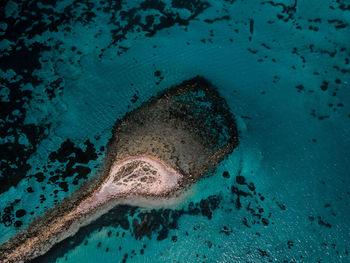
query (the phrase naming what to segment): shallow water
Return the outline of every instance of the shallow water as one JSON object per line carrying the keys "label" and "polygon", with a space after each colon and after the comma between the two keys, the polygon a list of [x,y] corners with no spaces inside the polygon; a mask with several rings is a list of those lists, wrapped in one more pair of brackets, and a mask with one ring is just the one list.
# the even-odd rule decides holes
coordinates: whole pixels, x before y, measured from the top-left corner
{"label": "shallow water", "polygon": [[[1,86],[0,185],[0,242],[6,241],[36,217],[74,191],[78,185],[96,172],[103,158],[115,121],[160,91],[199,74],[211,81],[227,101],[236,118],[240,133],[240,145],[218,168],[215,174],[194,185],[183,201],[170,209],[151,210],[126,206],[121,206],[84,228],[75,236],[60,244],[36,262],[118,262],[124,260],[128,262],[270,262],[345,262],[349,261],[350,225],[349,221],[350,119],[350,25],[350,4],[347,0],[319,1],[184,1],[85,1],[29,2],[21,5],[9,0],[1,14],[0,63]],[[142,218],[147,218],[143,234],[138,225]]]}

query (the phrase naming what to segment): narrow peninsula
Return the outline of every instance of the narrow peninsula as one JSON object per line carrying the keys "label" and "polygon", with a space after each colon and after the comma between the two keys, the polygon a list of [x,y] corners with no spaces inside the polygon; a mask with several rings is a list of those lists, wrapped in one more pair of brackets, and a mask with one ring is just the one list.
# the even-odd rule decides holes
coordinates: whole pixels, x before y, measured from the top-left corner
{"label": "narrow peninsula", "polygon": [[137,205],[140,200],[146,201],[165,200],[179,196],[190,186],[204,176],[213,174],[215,168],[238,144],[238,134],[235,120],[227,103],[212,84],[203,78],[198,76],[164,91],[125,115],[123,119],[117,121],[113,129],[113,133],[107,148],[107,152],[99,171],[83,184],[71,195],[54,207],[48,210],[45,215],[33,221],[28,228],[0,246],[0,263],[25,262],[45,253],[57,243],[74,234],[83,226],[94,220],[115,206],[121,203],[130,203]]}

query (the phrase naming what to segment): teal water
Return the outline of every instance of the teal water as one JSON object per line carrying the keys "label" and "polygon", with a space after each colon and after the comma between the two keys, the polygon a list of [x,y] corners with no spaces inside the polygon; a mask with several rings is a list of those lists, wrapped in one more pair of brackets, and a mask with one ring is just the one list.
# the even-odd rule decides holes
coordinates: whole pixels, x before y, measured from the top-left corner
{"label": "teal water", "polygon": [[[211,81],[227,101],[236,118],[240,134],[240,145],[218,168],[214,175],[199,182],[177,206],[170,209],[145,210],[141,208],[119,207],[83,229],[75,236],[61,243],[35,262],[226,262],[349,262],[350,240],[349,205],[350,135],[350,2],[345,0],[327,1],[284,0],[278,1],[152,1],[39,1],[25,2],[7,1],[1,10],[0,67],[1,84],[0,185],[0,243],[7,240],[31,221],[75,190],[78,185],[96,172],[103,159],[107,143],[116,120],[160,91],[199,74]],[[141,235],[136,223],[144,217],[146,235]]]}

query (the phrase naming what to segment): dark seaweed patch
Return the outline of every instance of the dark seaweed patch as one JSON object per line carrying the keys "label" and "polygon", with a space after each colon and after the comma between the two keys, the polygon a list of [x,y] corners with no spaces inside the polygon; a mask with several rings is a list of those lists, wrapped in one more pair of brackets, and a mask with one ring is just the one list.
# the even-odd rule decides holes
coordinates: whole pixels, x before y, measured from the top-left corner
{"label": "dark seaweed patch", "polygon": [[20,180],[24,178],[31,167],[28,163],[29,158],[36,150],[38,145],[42,139],[46,138],[45,130],[49,128],[49,124],[43,124],[39,125],[31,124],[25,124],[26,112],[26,104],[32,99],[32,92],[28,90],[21,90],[20,86],[32,81],[24,79],[20,81],[11,83],[3,79],[0,81],[1,83],[2,89],[9,89],[8,101],[0,98],[0,119],[5,120],[0,123],[0,136],[2,139],[9,138],[13,138],[8,142],[0,144],[0,169],[1,173],[0,182],[0,194],[6,191],[12,186],[16,186]]}
{"label": "dark seaweed patch", "polygon": [[[350,3],[349,5],[347,0],[337,0],[335,1],[337,5],[337,7],[338,9],[344,11],[350,11]],[[335,9],[335,8],[331,6],[331,9]]]}
{"label": "dark seaweed patch", "polygon": [[269,255],[265,250],[259,249],[258,248],[259,255],[263,257],[267,256],[268,258],[269,256]]}
{"label": "dark seaweed patch", "polygon": [[95,148],[93,144],[88,140],[84,141],[85,150],[77,146],[72,142],[68,139],[62,143],[60,147],[56,152],[52,152],[49,156],[49,158],[52,163],[57,162],[65,165],[61,168],[56,169],[54,174],[49,177],[48,183],[58,184],[61,189],[68,192],[68,184],[64,181],[69,177],[74,176],[73,183],[76,186],[81,179],[87,179],[87,175],[91,172],[90,168],[86,166],[90,161],[97,159],[97,153]]}
{"label": "dark seaweed patch", "polygon": [[14,210],[13,206],[8,206],[4,208],[3,213],[1,219],[2,223],[6,226],[10,226],[11,225],[14,218],[13,210]]}
{"label": "dark seaweed patch", "polygon": [[[265,198],[261,193],[257,193],[254,183],[250,182],[250,183],[246,182],[245,177],[239,174],[236,178],[237,185],[232,185],[231,190],[232,196],[236,198],[232,203],[234,203],[236,209],[239,210],[243,207],[242,200],[243,198],[248,200],[244,202],[247,203],[246,207],[246,211],[250,212],[251,218],[249,221],[247,217],[242,218],[242,224],[249,228],[255,224],[260,224],[260,223],[264,226],[268,226],[270,223],[271,213],[266,214],[265,209],[261,206],[261,202],[264,202]],[[285,210],[287,208],[274,199],[271,201],[275,201],[277,205],[281,210]],[[240,187],[244,187],[244,189],[240,189]]]}
{"label": "dark seaweed patch", "polygon": [[335,29],[343,29],[349,26],[349,24],[339,19],[332,19],[328,20],[328,23],[333,24],[334,24]]}
{"label": "dark seaweed patch", "polygon": [[23,209],[20,209],[16,211],[16,217],[19,218],[23,217],[26,213],[27,212]]}
{"label": "dark seaweed patch", "polygon": [[216,210],[220,202],[220,198],[219,198],[215,196],[211,196],[206,199],[202,199],[199,204],[201,209],[202,214],[210,219],[212,218],[212,211]]}
{"label": "dark seaweed patch", "polygon": [[270,5],[274,7],[279,7],[282,9],[281,12],[276,15],[278,19],[284,22],[288,22],[289,20],[293,20],[296,13],[297,4],[297,0],[294,0],[294,1],[293,5],[287,5],[283,3],[279,2],[271,1],[264,1],[260,3],[264,5],[266,4]]}
{"label": "dark seaweed patch", "polygon": [[326,90],[328,89],[329,82],[325,81],[323,81],[321,87],[320,85],[321,90],[325,91]]}
{"label": "dark seaweed patch", "polygon": [[215,18],[213,19],[204,19],[203,21],[207,23],[211,24],[217,21],[228,20],[230,20],[230,16],[226,15],[223,15],[225,16]]}
{"label": "dark seaweed patch", "polygon": [[17,228],[21,227],[23,225],[22,221],[21,221],[18,220],[14,222],[14,226]]}
{"label": "dark seaweed patch", "polygon": [[252,36],[254,32],[254,21],[255,20],[251,19],[249,21],[249,29],[251,37],[250,35],[249,40],[250,42],[252,40]]}
{"label": "dark seaweed patch", "polygon": [[[146,0],[138,7],[133,8],[120,12],[120,19],[127,23],[123,28],[117,21],[116,16],[117,12],[121,10],[121,5],[111,5],[114,9],[109,23],[116,25],[116,27],[111,30],[113,41],[109,46],[114,45],[124,39],[127,32],[134,31],[139,27],[146,33],[146,36],[150,37],[157,33],[160,30],[171,27],[177,24],[182,25],[188,25],[190,21],[194,19],[206,9],[210,6],[208,2],[191,0],[190,1],[174,0],[170,4],[175,8],[186,9],[192,14],[187,18],[182,18],[175,13],[171,11],[173,9],[166,9],[164,2],[157,0]],[[152,15],[147,16],[144,23],[142,22],[140,13],[141,11],[152,10],[159,10],[160,15],[157,23]]]}
{"label": "dark seaweed patch", "polygon": [[296,87],[296,88],[299,93],[305,90],[304,86],[303,85],[299,85],[297,86]]}
{"label": "dark seaweed patch", "polygon": [[131,100],[132,103],[136,103],[137,102],[139,98],[138,95],[138,91],[136,91],[136,92],[133,96]]}
{"label": "dark seaweed patch", "polygon": [[232,231],[233,230],[230,230],[227,226],[223,226],[219,233],[223,233],[228,236],[229,236]]}
{"label": "dark seaweed patch", "polygon": [[321,217],[318,217],[318,224],[321,226],[328,227],[326,228],[330,228],[333,226],[329,223],[324,221],[324,219],[323,221]]}
{"label": "dark seaweed patch", "polygon": [[238,175],[237,177],[236,175],[236,182],[241,185],[245,185],[246,184],[245,177],[243,176]]}
{"label": "dark seaweed patch", "polygon": [[230,175],[228,171],[224,171],[223,173],[223,177],[226,178],[230,178]]}
{"label": "dark seaweed patch", "polygon": [[[89,162],[97,159],[97,153],[93,144],[88,139],[84,143],[84,147],[80,148],[68,139],[61,144],[61,146],[57,150],[49,155],[49,164],[43,167],[43,172],[39,172],[28,176],[30,178],[35,178],[39,183],[44,182],[47,178],[47,183],[56,185],[65,192],[68,192],[69,188],[69,184],[66,180],[71,177],[75,177],[72,182],[76,186],[80,180],[85,180],[92,169],[86,166],[90,163]],[[7,216],[2,221],[5,226],[10,226],[14,222]],[[52,168],[55,163],[62,164],[53,171],[48,172],[50,168]],[[44,203],[46,199],[45,195],[40,195],[40,203]],[[31,186],[26,189],[28,193],[32,193],[35,191]],[[7,208],[3,215],[8,215],[9,210]],[[54,189],[55,197],[57,197],[57,190]],[[43,191],[45,188],[43,185],[42,187]]]}

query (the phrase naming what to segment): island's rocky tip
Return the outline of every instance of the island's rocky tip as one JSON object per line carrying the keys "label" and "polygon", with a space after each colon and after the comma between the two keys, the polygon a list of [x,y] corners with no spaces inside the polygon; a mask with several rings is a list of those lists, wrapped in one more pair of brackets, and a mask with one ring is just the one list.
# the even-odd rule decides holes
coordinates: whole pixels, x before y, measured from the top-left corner
{"label": "island's rocky tip", "polygon": [[238,144],[238,134],[235,120],[226,101],[221,97],[217,89],[204,78],[197,76],[178,85],[163,91],[124,116],[121,120],[117,121],[113,129],[113,134],[108,144],[106,156],[99,172],[86,181],[72,194],[56,206],[47,211],[45,215],[31,223],[27,229],[0,246],[0,262],[24,262],[44,254],[55,244],[76,233],[80,227],[87,224],[119,203],[132,202],[135,206],[135,198],[152,199],[165,199],[177,196],[205,175],[211,174],[215,168]]}

